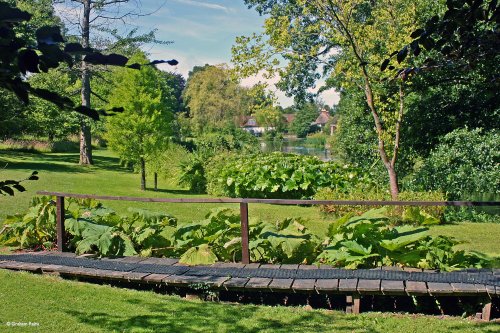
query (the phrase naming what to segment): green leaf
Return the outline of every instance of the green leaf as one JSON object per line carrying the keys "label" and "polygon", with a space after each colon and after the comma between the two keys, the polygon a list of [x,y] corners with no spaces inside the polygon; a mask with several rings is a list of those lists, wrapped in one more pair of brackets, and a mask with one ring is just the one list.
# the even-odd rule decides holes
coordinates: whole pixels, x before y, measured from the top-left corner
{"label": "green leaf", "polygon": [[406,246],[410,244],[415,243],[427,237],[428,233],[427,234],[428,228],[415,228],[408,226],[394,228],[398,236],[392,239],[385,239],[380,242],[380,246],[390,251],[402,250]]}
{"label": "green leaf", "polygon": [[197,247],[193,247],[188,250],[180,257],[179,262],[183,264],[190,265],[206,265],[215,263],[217,261],[217,257],[213,251],[208,244],[203,244]]}

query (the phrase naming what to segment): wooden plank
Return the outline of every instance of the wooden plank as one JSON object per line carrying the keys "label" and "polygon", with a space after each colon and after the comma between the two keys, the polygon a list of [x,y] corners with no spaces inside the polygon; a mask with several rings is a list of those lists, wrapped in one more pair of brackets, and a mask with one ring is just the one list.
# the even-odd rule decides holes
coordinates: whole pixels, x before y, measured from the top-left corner
{"label": "wooden plank", "polygon": [[66,267],[67,266],[57,265],[50,264],[48,265],[42,264],[41,263],[40,268],[42,271],[43,272],[55,272],[59,271],[64,267]]}
{"label": "wooden plank", "polygon": [[280,267],[280,265],[270,264],[263,264],[258,268],[265,269],[279,269]]}
{"label": "wooden plank", "polygon": [[346,298],[346,313],[357,314],[361,313],[360,312],[360,299],[359,295],[347,295]]}
{"label": "wooden plank", "polygon": [[304,292],[315,291],[315,287],[316,279],[295,279],[292,285],[292,290],[295,292]]}
{"label": "wooden plank", "polygon": [[381,290],[384,295],[400,295],[405,294],[405,286],[403,281],[389,280],[382,280],[381,283]]}
{"label": "wooden plank", "polygon": [[245,286],[249,280],[249,278],[232,278],[226,281],[225,281],[223,285],[226,290],[235,290],[244,289]]}
{"label": "wooden plank", "polygon": [[433,296],[444,295],[449,295],[453,294],[453,288],[450,283],[444,283],[428,282],[427,285],[429,293]]}
{"label": "wooden plank", "polygon": [[424,295],[428,294],[428,291],[426,282],[414,281],[405,281],[405,289],[407,294],[410,295]]}
{"label": "wooden plank", "polygon": [[339,283],[338,290],[342,292],[355,292],[357,291],[357,287],[358,279],[339,279]]}
{"label": "wooden plank", "polygon": [[297,270],[299,266],[298,264],[283,264],[279,267],[282,269],[293,270]]}
{"label": "wooden plank", "polygon": [[166,278],[170,275],[168,274],[151,274],[147,276],[143,279],[143,280],[148,283],[155,284],[161,283],[164,281],[162,280]]}
{"label": "wooden plank", "polygon": [[41,267],[41,264],[37,263],[25,263],[21,265],[20,264],[19,269],[27,271],[36,272],[34,271],[39,271]]}
{"label": "wooden plank", "polygon": [[163,258],[159,258],[149,257],[151,258],[146,258],[146,259],[140,262],[140,264],[149,264],[168,265],[173,265],[179,262],[178,261],[177,259]]}
{"label": "wooden plank", "polygon": [[225,277],[207,276],[201,276],[203,277],[199,277],[198,283],[202,283],[210,287],[214,287],[219,288],[229,279],[231,279],[229,277]]}
{"label": "wooden plank", "polygon": [[141,257],[131,256],[127,256],[122,258],[121,262],[126,263],[130,263],[132,264],[137,263],[141,263],[149,258]]}
{"label": "wooden plank", "polygon": [[140,281],[144,279],[149,273],[130,272],[124,272],[123,277],[125,279],[130,282],[133,281]]}
{"label": "wooden plank", "polygon": [[3,264],[3,268],[14,270],[20,270],[20,266],[21,266],[25,263],[13,261],[8,261]]}
{"label": "wooden plank", "polygon": [[486,286],[481,284],[475,284],[476,289],[479,294],[487,294]]}
{"label": "wooden plank", "polygon": [[495,286],[490,285],[486,285],[485,287],[488,294],[490,298],[496,295],[495,288]]}
{"label": "wooden plank", "polygon": [[489,301],[485,303],[482,309],[482,317],[481,319],[486,321],[490,321],[491,319],[492,303],[493,302]]}
{"label": "wooden plank", "polygon": [[306,265],[302,264],[300,265],[299,265],[298,269],[301,270],[313,270],[318,269],[318,266],[314,265]]}
{"label": "wooden plank", "polygon": [[262,265],[259,263],[249,263],[251,264],[247,264],[246,263],[245,268],[249,268],[254,269],[258,268]]}
{"label": "wooden plank", "polygon": [[247,265],[240,263],[230,263],[222,262],[218,262],[214,264],[213,263],[212,267],[223,268],[243,268]]}
{"label": "wooden plank", "polygon": [[294,280],[292,279],[273,279],[271,283],[270,283],[268,287],[273,291],[278,291],[291,290],[291,287]]}
{"label": "wooden plank", "polygon": [[357,287],[357,291],[361,294],[381,294],[381,281],[380,279],[376,280],[370,279],[359,279]]}
{"label": "wooden plank", "polygon": [[451,285],[453,289],[453,293],[459,295],[465,295],[463,296],[474,295],[478,293],[478,291],[476,285],[472,284],[462,283],[451,283]]}
{"label": "wooden plank", "polygon": [[246,289],[267,289],[272,280],[273,279],[265,278],[250,278],[248,282],[246,283],[245,288]]}
{"label": "wooden plank", "polygon": [[315,288],[318,293],[329,292],[333,292],[338,291],[339,280],[337,279],[317,279],[315,284]]}
{"label": "wooden plank", "polygon": [[403,268],[398,266],[382,266],[381,268],[382,270],[393,271],[403,271]]}

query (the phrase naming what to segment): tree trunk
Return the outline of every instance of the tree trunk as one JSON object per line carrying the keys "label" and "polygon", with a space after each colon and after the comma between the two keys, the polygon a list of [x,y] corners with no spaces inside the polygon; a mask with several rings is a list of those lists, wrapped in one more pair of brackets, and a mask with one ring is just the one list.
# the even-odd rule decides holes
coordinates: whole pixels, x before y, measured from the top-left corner
{"label": "tree trunk", "polygon": [[[80,164],[87,165],[93,165],[91,139],[91,129],[85,118],[80,118]],[[87,63],[82,60],[81,67],[82,72],[81,77],[82,84],[81,91],[81,100],[82,106],[91,108],[90,97],[91,93],[90,88],[90,74]],[[85,49],[90,46],[89,40],[90,32],[89,33],[90,25],[90,18],[91,0],[83,0],[82,3],[84,7],[81,25],[82,29],[82,45]]]}
{"label": "tree trunk", "polygon": [[140,160],[141,167],[140,165],[141,171],[141,190],[146,190],[146,174],[145,161],[143,157],[141,157]]}
{"label": "tree trunk", "polygon": [[157,191],[158,189],[158,175],[155,171],[154,176],[154,191]]}
{"label": "tree trunk", "polygon": [[397,176],[397,174],[393,166],[386,166],[388,172],[389,178],[390,191],[392,200],[398,200],[399,190]]}

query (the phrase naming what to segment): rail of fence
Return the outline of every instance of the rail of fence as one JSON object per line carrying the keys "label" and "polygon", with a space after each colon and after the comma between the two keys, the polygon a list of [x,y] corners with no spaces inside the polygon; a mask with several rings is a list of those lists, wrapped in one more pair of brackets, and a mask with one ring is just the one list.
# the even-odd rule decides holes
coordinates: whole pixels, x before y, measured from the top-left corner
{"label": "rail of fence", "polygon": [[500,206],[500,202],[459,201],[363,201],[351,200],[347,201],[331,200],[306,200],[284,199],[267,199],[245,198],[156,198],[96,195],[44,191],[40,191],[36,194],[43,195],[56,196],[57,228],[57,247],[60,252],[64,251],[65,237],[64,227],[65,217],[64,199],[68,197],[82,199],[89,199],[119,201],[151,202],[168,203],[232,203],[240,205],[241,236],[242,240],[242,263],[246,264],[250,263],[249,242],[249,223],[248,204],[253,203],[288,205],[357,205],[372,206],[453,206],[457,207],[464,206],[468,207],[487,206]]}

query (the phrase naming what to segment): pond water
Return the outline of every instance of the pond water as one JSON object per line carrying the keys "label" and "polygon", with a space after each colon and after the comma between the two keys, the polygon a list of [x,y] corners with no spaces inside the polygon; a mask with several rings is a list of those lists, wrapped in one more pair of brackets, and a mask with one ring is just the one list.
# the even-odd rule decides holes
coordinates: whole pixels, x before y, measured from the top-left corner
{"label": "pond water", "polygon": [[316,156],[322,160],[327,161],[332,160],[332,158],[330,150],[323,147],[312,147],[305,144],[305,139],[290,139],[286,138],[281,141],[269,141],[261,140],[260,142],[261,150],[264,152],[271,152],[280,151],[286,153],[293,153],[297,154],[304,155]]}

